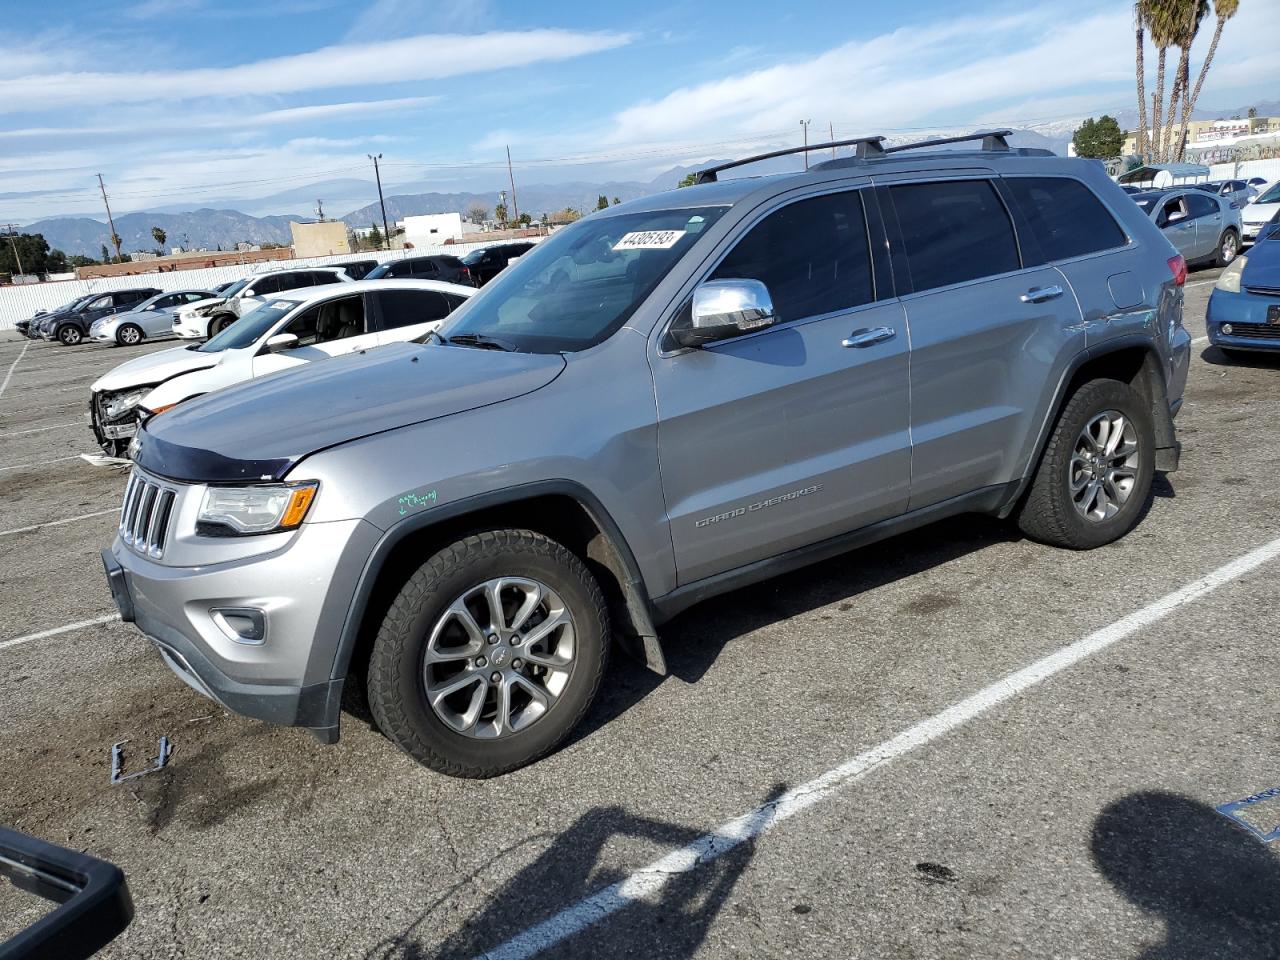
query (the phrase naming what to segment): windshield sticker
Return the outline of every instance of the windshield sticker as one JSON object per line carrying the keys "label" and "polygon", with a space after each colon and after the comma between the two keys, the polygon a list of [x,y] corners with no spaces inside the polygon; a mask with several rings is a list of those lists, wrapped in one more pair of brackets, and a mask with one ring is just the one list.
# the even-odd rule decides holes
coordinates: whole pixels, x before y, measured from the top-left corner
{"label": "windshield sticker", "polygon": [[681,230],[632,231],[624,235],[613,245],[612,250],[617,251],[648,249],[670,249],[685,235],[685,231]]}
{"label": "windshield sticker", "polygon": [[437,491],[433,489],[423,494],[407,494],[399,498],[399,513],[402,517],[407,514],[410,508],[421,508],[433,505],[437,502]]}

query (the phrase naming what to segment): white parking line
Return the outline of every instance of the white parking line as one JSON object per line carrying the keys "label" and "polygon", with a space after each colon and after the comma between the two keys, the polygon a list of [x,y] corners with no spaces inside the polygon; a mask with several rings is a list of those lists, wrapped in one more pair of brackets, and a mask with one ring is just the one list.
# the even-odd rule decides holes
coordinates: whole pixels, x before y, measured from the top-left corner
{"label": "white parking line", "polygon": [[38,467],[66,461],[80,459],[79,455],[63,457],[43,461],[29,462],[0,466],[0,472],[25,468]]}
{"label": "white parking line", "polygon": [[1213,279],[1184,283],[1184,287],[1196,287],[1207,284],[1212,284],[1217,282],[1217,278]]}
{"label": "white parking line", "polygon": [[55,628],[3,641],[0,641],[0,650],[43,639],[75,631],[89,627],[108,623],[120,620],[117,613],[92,619],[71,623]]}
{"label": "white parking line", "polygon": [[634,903],[650,898],[661,890],[673,876],[685,874],[771,829],[774,825],[824,801],[874,771],[943,736],[1066,669],[1153,624],[1175,611],[1280,556],[1280,538],[1256,549],[1131,614],[987,686],[971,696],[772,801],[720,826],[713,832],[635,872],[623,880],[541,922],[482,955],[485,960],[524,960],[552,947]]}
{"label": "white parking line", "polygon": [[0,439],[4,439],[57,429],[73,426],[84,426],[84,421],[71,421],[38,428],[16,431],[8,433],[0,434]]}
{"label": "white parking line", "polygon": [[109,514],[117,514],[121,511],[119,507],[112,508],[82,515],[0,531],[0,537],[34,531],[49,527],[68,524]]}
{"label": "white parking line", "polygon": [[30,341],[28,341],[11,364],[3,381],[0,385],[0,396],[2,396],[9,384],[13,375],[15,368],[25,355],[30,344]]}
{"label": "white parking line", "polygon": [[1205,335],[1194,339],[1190,342],[1192,346],[1202,343],[1207,342],[1209,338]]}

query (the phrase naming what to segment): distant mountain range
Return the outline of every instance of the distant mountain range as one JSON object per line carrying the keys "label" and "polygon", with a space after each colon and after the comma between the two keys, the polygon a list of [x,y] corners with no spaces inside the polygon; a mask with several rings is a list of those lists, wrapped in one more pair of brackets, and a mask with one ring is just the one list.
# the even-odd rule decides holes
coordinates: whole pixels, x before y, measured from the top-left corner
{"label": "distant mountain range", "polygon": [[[151,211],[124,214],[114,219],[125,252],[156,249],[151,229],[158,226],[167,233],[165,247],[213,248],[231,249],[240,241],[255,243],[290,243],[289,223],[303,218],[296,215],[253,216],[234,209],[184,209],[176,205]],[[648,181],[577,181],[517,186],[518,209],[535,217],[569,207],[586,212],[594,210],[600,195],[625,201],[674,188],[688,172],[724,161],[710,159],[695,166],[674,166]],[[24,226],[23,231],[43,234],[50,246],[71,255],[99,256],[103,243],[109,243],[109,229],[104,221],[85,217],[51,217]],[[243,202],[230,199],[221,202],[261,209],[314,209],[314,198],[323,198],[327,213],[332,216],[341,206],[341,199],[367,196],[372,185],[358,179],[321,181],[266,198]],[[427,213],[466,212],[471,206],[483,206],[491,215],[499,187],[478,192],[429,192],[394,194],[386,197],[386,211],[389,221]],[[1064,154],[1071,130],[1018,131],[1011,140],[1015,146],[1044,147]],[[381,226],[382,210],[376,200],[339,217],[353,227]],[[751,165],[750,175],[802,170],[803,157],[795,155]],[[948,135],[945,130],[917,136]]]}

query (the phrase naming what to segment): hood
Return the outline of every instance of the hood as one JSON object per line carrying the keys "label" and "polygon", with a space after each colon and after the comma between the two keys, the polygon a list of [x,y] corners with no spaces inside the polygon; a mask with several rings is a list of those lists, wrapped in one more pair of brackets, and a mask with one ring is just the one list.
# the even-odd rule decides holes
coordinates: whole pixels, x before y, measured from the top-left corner
{"label": "hood", "polygon": [[114,391],[140,386],[157,384],[178,375],[215,366],[221,354],[202,352],[184,347],[178,347],[134,358],[116,367],[91,385],[92,393],[107,390]]}
{"label": "hood", "polygon": [[519,397],[550,384],[565,368],[565,359],[557,354],[510,353],[435,344],[402,343],[288,370],[195,399],[151,420],[139,434],[134,458],[143,468],[173,479],[209,482],[281,479],[304,457],[337,444]]}
{"label": "hood", "polygon": [[1251,223],[1260,223],[1269,221],[1280,208],[1280,202],[1275,203],[1253,203],[1245,205],[1241,211],[1242,220]]}
{"label": "hood", "polygon": [[1280,290],[1280,240],[1272,236],[1260,241],[1248,250],[1246,263],[1241,276],[1242,286],[1250,288],[1260,288],[1272,290]]}
{"label": "hood", "polygon": [[197,301],[183,306],[179,308],[174,312],[179,314],[187,312],[203,312],[209,308],[217,306],[227,302],[226,298],[218,297]]}

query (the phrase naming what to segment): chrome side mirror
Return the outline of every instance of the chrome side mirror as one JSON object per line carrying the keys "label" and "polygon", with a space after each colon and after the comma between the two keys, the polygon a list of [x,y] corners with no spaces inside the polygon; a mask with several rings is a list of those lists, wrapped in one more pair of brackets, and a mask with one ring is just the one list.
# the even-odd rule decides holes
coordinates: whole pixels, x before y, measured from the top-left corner
{"label": "chrome side mirror", "polygon": [[299,343],[299,339],[297,335],[289,333],[281,333],[270,337],[266,343],[266,351],[272,353],[278,353],[290,350],[296,348]]}
{"label": "chrome side mirror", "polygon": [[703,282],[694,292],[690,311],[672,326],[670,334],[675,343],[682,347],[695,347],[766,328],[778,322],[770,294],[764,283],[753,279],[726,279]]}

